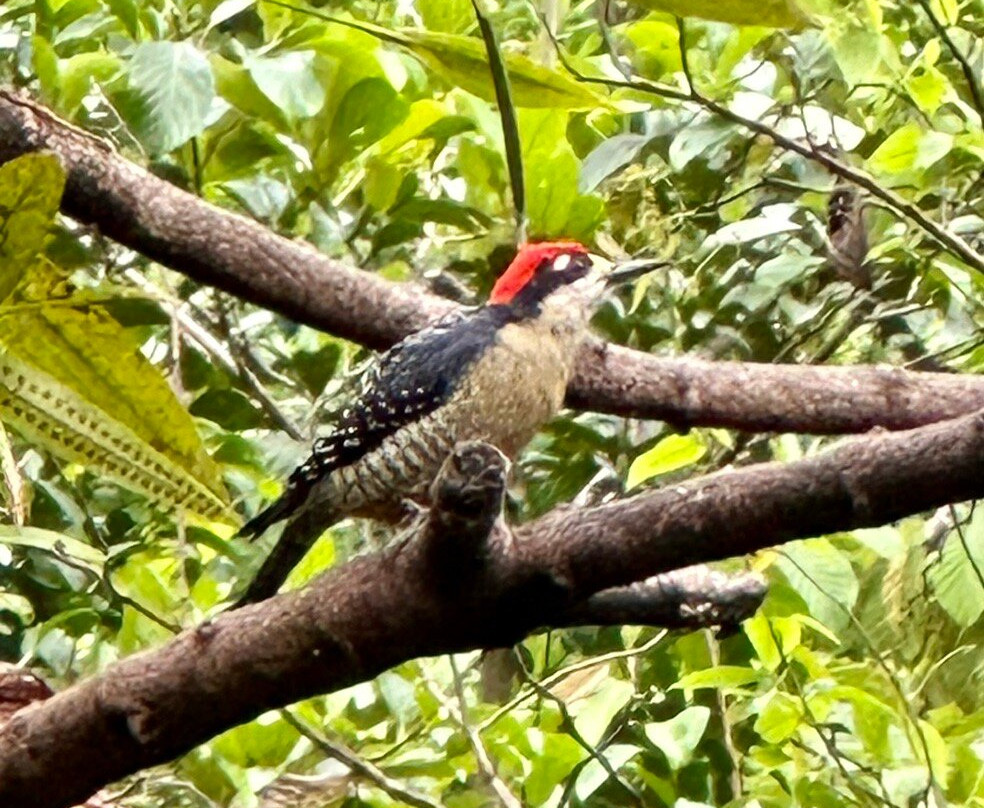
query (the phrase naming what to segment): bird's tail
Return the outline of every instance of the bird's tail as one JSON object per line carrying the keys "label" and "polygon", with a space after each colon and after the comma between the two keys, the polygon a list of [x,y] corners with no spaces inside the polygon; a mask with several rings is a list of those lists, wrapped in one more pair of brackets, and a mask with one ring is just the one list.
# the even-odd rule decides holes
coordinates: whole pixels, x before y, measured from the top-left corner
{"label": "bird's tail", "polygon": [[[292,570],[324,531],[338,520],[337,516],[333,518],[324,508],[302,508],[290,520],[254,578],[233,608],[264,600],[276,594]],[[285,517],[277,515],[279,500],[269,508],[270,516],[261,522],[260,533],[269,525]],[[252,521],[261,520],[265,514],[261,514]],[[243,532],[250,526],[248,523]]]}

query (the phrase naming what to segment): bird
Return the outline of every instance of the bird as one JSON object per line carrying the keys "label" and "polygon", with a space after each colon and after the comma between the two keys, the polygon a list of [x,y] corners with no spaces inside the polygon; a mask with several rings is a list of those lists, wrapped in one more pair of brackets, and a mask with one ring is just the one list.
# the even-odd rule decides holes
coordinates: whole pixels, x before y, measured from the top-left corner
{"label": "bird", "polygon": [[239,535],[253,539],[281,520],[288,524],[236,606],[264,600],[276,594],[291,570],[326,528],[351,515],[396,524],[418,505],[426,506],[430,487],[443,462],[460,441],[485,441],[512,459],[561,408],[578,351],[589,332],[589,319],[608,290],[663,264],[645,259],[615,265],[575,241],[562,240],[524,243],[494,285],[486,305],[460,310],[409,336],[381,354],[364,375],[360,393],[338,415],[332,431],[314,442],[310,457],[289,476],[282,496],[243,525]]}
{"label": "bird", "polygon": [[869,248],[867,226],[865,219],[863,202],[855,189],[840,182],[834,187],[828,202],[828,254],[832,265],[839,276],[857,288],[867,290],[872,288],[872,275],[870,266],[866,261]]}

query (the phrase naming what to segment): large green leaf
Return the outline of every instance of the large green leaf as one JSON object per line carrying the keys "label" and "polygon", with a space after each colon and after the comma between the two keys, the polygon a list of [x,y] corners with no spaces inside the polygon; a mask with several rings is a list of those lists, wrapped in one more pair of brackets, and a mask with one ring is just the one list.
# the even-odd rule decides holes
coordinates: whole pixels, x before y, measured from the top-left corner
{"label": "large green leaf", "polygon": [[954,531],[943,546],[940,557],[928,570],[928,578],[940,604],[957,624],[964,627],[969,627],[976,623],[984,611],[984,519],[978,514],[963,530],[962,536]]}
{"label": "large green leaf", "polygon": [[314,51],[302,52],[292,52],[270,57],[251,57],[244,63],[257,87],[291,122],[314,116],[323,106],[325,99],[325,90],[316,71]]}
{"label": "large green leaf", "polygon": [[535,237],[563,236],[583,240],[588,240],[603,216],[603,203],[597,195],[578,193],[578,181],[581,165],[565,135],[570,116],[564,109],[526,110],[521,111],[519,122],[526,178],[527,211],[530,234]]}
{"label": "large green leaf", "polygon": [[627,488],[632,488],[654,477],[678,470],[694,463],[701,459],[708,449],[698,434],[692,432],[686,435],[671,435],[661,440],[651,449],[635,458],[629,469],[626,484]]}
{"label": "large green leaf", "polygon": [[[485,46],[479,38],[437,31],[424,31],[416,29],[389,29],[366,22],[336,17],[291,4],[276,2],[274,4],[366,32],[384,41],[403,46],[451,83],[486,100],[495,101],[495,95]],[[568,75],[538,64],[524,55],[512,52],[504,55],[516,106],[563,109],[594,109],[606,104],[605,98]]]}
{"label": "large green leaf", "polygon": [[460,33],[464,31],[475,23],[475,15],[470,0],[416,0],[415,7],[420,14],[426,28],[432,31],[438,31]]}
{"label": "large green leaf", "polygon": [[49,530],[25,526],[0,525],[0,544],[30,548],[70,558],[74,564],[82,566],[90,570],[96,575],[101,575],[105,562],[105,554],[91,545],[72,537]]}
{"label": "large green leaf", "polygon": [[802,4],[796,0],[632,0],[633,3],[655,11],[661,11],[684,17],[694,17],[740,25],[749,25],[797,29],[802,28],[810,20]]}
{"label": "large green leaf", "polygon": [[64,172],[58,160],[53,154],[35,153],[20,157],[0,166],[0,302],[8,297],[42,248],[59,206],[64,184]]}
{"label": "large green leaf", "polygon": [[649,722],[644,728],[647,739],[656,748],[662,752],[671,768],[675,770],[682,768],[691,758],[706,729],[710,716],[710,709],[704,706],[693,706],[687,708],[669,720],[662,722]]}
{"label": "large green leaf", "polygon": [[206,453],[193,421],[157,370],[143,356],[124,329],[102,309],[75,295],[55,266],[40,258],[0,310],[0,342],[6,350],[63,385],[146,442],[149,450],[168,458],[171,465],[184,471],[221,501],[225,497],[219,470]]}
{"label": "large green leaf", "polygon": [[128,70],[129,84],[143,103],[131,105],[132,120],[153,152],[168,152],[202,132],[215,94],[211,68],[208,59],[190,42],[144,42],[135,49]]}
{"label": "large green leaf", "polygon": [[0,417],[30,439],[35,440],[63,459],[83,465],[149,498],[165,509],[185,510],[213,518],[228,519],[228,512],[220,498],[163,454],[154,449],[131,429],[107,416],[104,412],[50,376],[25,363],[7,350],[0,354]]}

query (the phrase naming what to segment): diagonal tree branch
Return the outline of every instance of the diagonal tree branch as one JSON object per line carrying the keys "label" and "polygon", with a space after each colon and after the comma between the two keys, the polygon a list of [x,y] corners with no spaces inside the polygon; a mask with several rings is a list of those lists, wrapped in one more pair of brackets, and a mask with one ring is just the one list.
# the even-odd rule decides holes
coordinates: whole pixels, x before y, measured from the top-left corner
{"label": "diagonal tree branch", "polygon": [[718,101],[697,91],[691,83],[687,91],[635,77],[628,79],[617,79],[601,76],[589,76],[575,69],[566,58],[559,44],[554,40],[558,54],[565,68],[579,81],[614,88],[625,88],[676,101],[693,103],[720,118],[766,138],[782,149],[818,163],[836,176],[849,181],[866,190],[900,216],[916,224],[939,244],[978,272],[984,272],[984,256],[958,235],[932,219],[916,205],[876,181],[872,176],[841,161],[827,151],[786,136],[762,121],[741,115]]}
{"label": "diagonal tree branch", "polygon": [[847,442],[810,459],[788,464],[767,464],[713,475],[595,508],[561,508],[515,532],[515,542],[490,538],[485,568],[469,587],[434,586],[425,534],[327,572],[307,589],[225,614],[181,635],[162,647],[127,659],[39,705],[16,714],[0,730],[0,805],[16,808],[59,808],[76,803],[109,781],[176,756],[217,733],[270,709],[364,680],[409,658],[507,645],[540,626],[569,623],[569,611],[598,592],[685,565],[739,555],[795,538],[881,524],[948,503],[984,496],[984,412],[906,432],[877,434]]}
{"label": "diagonal tree branch", "polygon": [[[254,221],[217,208],[161,180],[115,153],[103,142],[62,121],[24,96],[0,89],[0,163],[43,148],[59,155],[69,175],[62,205],[64,212],[196,281],[219,288],[297,320],[375,348],[385,347],[455,306],[410,284],[395,284],[324,257],[310,247],[276,235]],[[630,416],[663,419],[678,426],[715,425],[750,431],[783,431],[828,434],[862,432],[874,427],[905,429],[970,412],[984,406],[984,377],[916,373],[867,367],[824,368],[700,361],[686,358],[660,358],[597,341],[585,348],[568,391],[569,406]]]}

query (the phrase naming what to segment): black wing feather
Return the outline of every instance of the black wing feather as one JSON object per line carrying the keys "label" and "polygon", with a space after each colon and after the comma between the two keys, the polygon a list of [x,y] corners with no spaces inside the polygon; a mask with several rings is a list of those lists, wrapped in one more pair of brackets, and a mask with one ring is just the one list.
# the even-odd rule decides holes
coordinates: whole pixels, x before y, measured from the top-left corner
{"label": "black wing feather", "polygon": [[399,342],[383,354],[364,376],[362,390],[356,401],[341,411],[335,431],[315,441],[311,456],[290,475],[284,494],[269,507],[247,522],[239,534],[250,537],[260,535],[271,525],[288,517],[305,502],[313,486],[337,469],[355,462],[377,447],[398,429],[429,414],[450,398],[467,369],[494,341],[499,328],[516,317],[506,306],[487,306],[476,310],[459,311]]}

